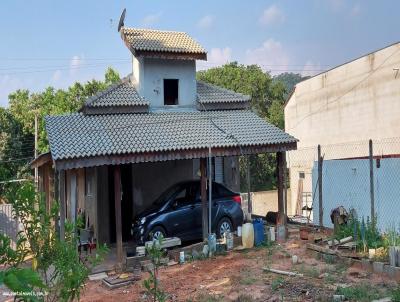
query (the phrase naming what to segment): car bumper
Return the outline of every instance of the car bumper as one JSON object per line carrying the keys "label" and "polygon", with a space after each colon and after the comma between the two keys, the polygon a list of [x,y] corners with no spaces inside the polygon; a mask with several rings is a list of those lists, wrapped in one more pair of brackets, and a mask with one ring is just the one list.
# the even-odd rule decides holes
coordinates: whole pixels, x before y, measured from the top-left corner
{"label": "car bumper", "polygon": [[145,243],[146,235],[146,231],[144,225],[140,225],[138,226],[134,226],[132,229],[132,235],[134,242],[135,242],[140,245]]}

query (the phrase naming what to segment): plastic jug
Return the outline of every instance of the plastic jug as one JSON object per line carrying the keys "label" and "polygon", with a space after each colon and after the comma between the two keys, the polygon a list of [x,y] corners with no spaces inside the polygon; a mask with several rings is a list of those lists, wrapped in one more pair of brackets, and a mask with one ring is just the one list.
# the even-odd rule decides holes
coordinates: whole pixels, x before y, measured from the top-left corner
{"label": "plastic jug", "polygon": [[254,245],[257,246],[261,245],[265,240],[264,233],[264,226],[262,220],[257,219],[253,221],[254,231]]}
{"label": "plastic jug", "polygon": [[252,248],[254,245],[254,228],[252,223],[244,223],[242,227],[242,244],[244,248]]}

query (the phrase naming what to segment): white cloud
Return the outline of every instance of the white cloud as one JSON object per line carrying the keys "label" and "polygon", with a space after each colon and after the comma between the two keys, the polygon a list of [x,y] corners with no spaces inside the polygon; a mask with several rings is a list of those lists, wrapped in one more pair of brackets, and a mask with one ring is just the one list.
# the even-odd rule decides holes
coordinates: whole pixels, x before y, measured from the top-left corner
{"label": "white cloud", "polygon": [[70,75],[75,75],[80,66],[84,63],[84,55],[78,56],[79,55],[75,55],[71,58],[70,63]]}
{"label": "white cloud", "polygon": [[197,69],[200,70],[208,69],[209,68],[223,65],[230,62],[232,59],[232,50],[229,46],[224,48],[213,48],[208,52],[207,57],[207,61],[198,61],[197,65]]}
{"label": "white cloud", "polygon": [[260,66],[263,70],[267,71],[271,71],[272,74],[280,73],[279,70],[287,70],[290,61],[289,56],[279,41],[270,38],[263,43],[260,47],[254,49],[250,49],[246,50],[244,62],[246,64],[256,64]]}
{"label": "white cloud", "polygon": [[197,27],[201,29],[206,29],[210,28],[213,24],[214,20],[214,17],[210,15],[206,15],[200,19],[197,24]]}
{"label": "white cloud", "polygon": [[358,3],[356,3],[353,7],[351,11],[351,14],[354,16],[359,15],[361,11],[361,5]]}
{"label": "white cloud", "polygon": [[5,76],[0,77],[0,106],[5,107],[7,107],[8,103],[8,95],[18,89],[23,89],[27,88],[27,87],[26,83],[19,78],[14,76],[7,75],[3,75]]}
{"label": "white cloud", "polygon": [[157,12],[159,13],[151,14],[150,14],[146,16],[142,19],[142,26],[146,27],[150,27],[154,25],[159,22],[160,19],[163,13],[161,12]]}
{"label": "white cloud", "polygon": [[263,13],[259,19],[260,24],[265,25],[279,24],[284,22],[285,18],[285,17],[282,11],[275,5],[271,5],[271,6],[264,10]]}

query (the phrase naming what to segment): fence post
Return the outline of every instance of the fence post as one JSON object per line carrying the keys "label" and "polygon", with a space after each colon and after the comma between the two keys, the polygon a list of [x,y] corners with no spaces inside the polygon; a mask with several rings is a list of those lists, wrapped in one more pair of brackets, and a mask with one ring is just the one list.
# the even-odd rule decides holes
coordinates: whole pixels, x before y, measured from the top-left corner
{"label": "fence post", "polygon": [[322,183],[322,168],[323,160],[321,154],[321,145],[318,145],[318,181],[319,197],[318,202],[319,200],[319,224],[322,228],[323,224],[323,202]]}
{"label": "fence post", "polygon": [[373,143],[371,138],[369,141],[369,154],[370,174],[370,192],[371,212],[371,220],[373,224],[374,226],[375,224],[375,209],[374,190],[374,180],[373,161]]}
{"label": "fence post", "polygon": [[250,168],[251,160],[251,155],[248,155],[247,158],[247,190],[248,196],[247,194],[248,210],[248,215],[249,215],[248,219],[251,220],[252,209],[251,196],[251,172]]}

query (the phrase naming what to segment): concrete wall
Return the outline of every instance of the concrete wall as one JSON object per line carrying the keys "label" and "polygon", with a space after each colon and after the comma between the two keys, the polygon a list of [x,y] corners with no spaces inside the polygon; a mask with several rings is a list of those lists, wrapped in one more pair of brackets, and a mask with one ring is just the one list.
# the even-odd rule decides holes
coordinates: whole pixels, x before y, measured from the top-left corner
{"label": "concrete wall", "polygon": [[[267,191],[253,192],[251,193],[253,214],[257,215],[264,216],[270,211],[274,211],[277,212],[278,210],[278,195],[277,190],[269,190],[271,191]],[[291,196],[290,190],[288,190],[288,201],[290,200]]]}
{"label": "concrete wall", "polygon": [[[350,158],[368,156],[368,139],[383,140],[399,136],[398,131],[400,124],[400,74],[393,69],[400,68],[400,44],[398,43],[363,57],[302,82],[297,85],[285,108],[285,131],[299,139],[297,151],[288,152],[288,165],[290,169],[290,178],[292,198],[290,208],[294,214],[298,192],[299,172],[305,172],[306,176],[303,191],[312,192],[311,173],[314,161],[317,160],[317,145],[322,144],[324,159]],[[400,141],[385,146],[384,154],[400,154]],[[353,142],[361,142],[359,145]]]}
{"label": "concrete wall", "polygon": [[[323,203],[324,213],[323,222],[325,226],[333,227],[330,218],[330,212],[332,209],[342,205],[347,209],[354,208],[360,218],[370,216],[371,210],[370,206],[369,159],[355,159],[353,160],[330,160],[324,161],[323,168],[323,176],[324,182],[330,185],[323,185]],[[393,222],[398,227],[400,214],[400,209],[398,199],[400,195],[400,179],[399,175],[400,167],[400,158],[388,158],[386,159],[380,159],[380,166],[378,169],[374,160],[375,210],[377,214],[378,227],[384,232]],[[319,218],[317,214],[319,210],[318,203],[318,198],[314,204],[314,212],[315,222],[319,224]],[[318,177],[317,164],[315,164],[312,173],[313,184],[315,185]]]}
{"label": "concrete wall", "polygon": [[163,79],[179,79],[178,105],[183,106],[194,106],[196,99],[196,66],[194,60],[177,60],[167,59],[145,58],[138,58],[133,57],[132,63],[133,75],[133,81],[137,88],[139,93],[151,102],[151,107],[157,107],[164,106],[164,94]]}

